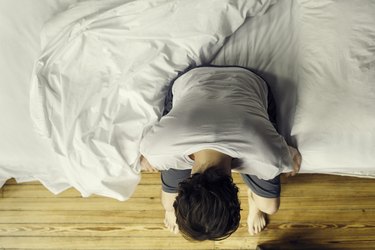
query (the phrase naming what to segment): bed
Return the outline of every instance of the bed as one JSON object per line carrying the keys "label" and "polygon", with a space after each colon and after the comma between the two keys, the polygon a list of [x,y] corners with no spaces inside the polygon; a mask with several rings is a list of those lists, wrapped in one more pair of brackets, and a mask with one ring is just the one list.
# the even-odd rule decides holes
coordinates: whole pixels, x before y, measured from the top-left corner
{"label": "bed", "polygon": [[126,201],[131,196],[141,177],[139,162],[139,144],[143,134],[161,117],[165,95],[170,82],[188,68],[204,64],[243,66],[254,70],[270,84],[277,105],[279,130],[289,144],[299,147],[303,160],[300,173],[318,173],[367,177],[375,177],[375,70],[375,1],[362,1],[307,1],[301,0],[257,1],[225,0],[209,1],[123,0],[99,1],[39,1],[35,3],[20,1],[1,1],[0,96],[1,125],[0,142],[0,186],[9,178],[14,178],[19,182],[38,180],[55,195],[70,187],[76,188],[85,197],[96,194]]}

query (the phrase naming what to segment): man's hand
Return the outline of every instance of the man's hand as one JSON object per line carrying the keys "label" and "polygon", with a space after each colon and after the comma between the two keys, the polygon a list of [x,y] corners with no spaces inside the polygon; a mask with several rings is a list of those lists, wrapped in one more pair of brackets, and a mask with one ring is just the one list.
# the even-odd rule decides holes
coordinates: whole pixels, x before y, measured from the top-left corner
{"label": "man's hand", "polygon": [[286,173],[286,177],[293,176],[294,176],[299,172],[301,164],[302,159],[301,155],[298,150],[299,149],[293,148],[295,147],[288,146],[289,150],[289,152],[291,156],[293,163],[293,171],[288,173]]}
{"label": "man's hand", "polygon": [[175,234],[179,232],[178,226],[176,222],[176,218],[174,209],[173,204],[178,194],[176,193],[169,193],[162,191],[161,194],[161,201],[163,206],[165,210],[165,216],[164,223],[165,225],[169,230]]}
{"label": "man's hand", "polygon": [[158,172],[158,170],[150,164],[146,158],[142,155],[141,154],[140,162],[141,166],[141,170],[147,172]]}

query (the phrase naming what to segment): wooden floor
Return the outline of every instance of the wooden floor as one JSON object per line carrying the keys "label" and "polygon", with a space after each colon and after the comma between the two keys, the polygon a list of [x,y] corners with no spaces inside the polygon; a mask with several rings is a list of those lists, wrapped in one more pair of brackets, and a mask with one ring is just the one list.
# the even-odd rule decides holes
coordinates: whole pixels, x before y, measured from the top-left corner
{"label": "wooden floor", "polygon": [[279,212],[271,217],[267,229],[258,236],[252,237],[248,235],[246,221],[248,210],[246,199],[246,187],[239,178],[238,174],[234,174],[235,181],[239,184],[243,210],[240,229],[226,240],[218,242],[191,243],[179,236],[174,235],[165,230],[162,223],[164,214],[160,202],[160,187],[159,174],[144,174],[141,182],[133,198],[125,202],[119,202],[113,199],[97,197],[87,198],[80,198],[79,193],[72,189],[68,190],[56,197],[38,183],[18,184],[11,180],[0,190],[0,249],[166,249],[255,249],[257,245],[263,244],[266,249],[375,249],[375,180],[325,175],[302,175],[287,179],[283,178],[282,203]]}

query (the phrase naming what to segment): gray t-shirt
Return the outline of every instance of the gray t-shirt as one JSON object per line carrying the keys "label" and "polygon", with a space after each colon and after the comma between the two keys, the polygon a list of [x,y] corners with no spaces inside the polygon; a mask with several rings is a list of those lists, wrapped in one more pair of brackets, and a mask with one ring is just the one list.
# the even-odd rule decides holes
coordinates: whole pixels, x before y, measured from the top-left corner
{"label": "gray t-shirt", "polygon": [[213,149],[228,155],[236,159],[236,166],[234,170],[241,173],[254,175],[263,179],[271,179],[283,172],[289,172],[292,168],[292,162],[287,145],[283,137],[279,135],[269,120],[267,112],[267,99],[268,89],[266,83],[259,77],[250,71],[242,68],[234,67],[201,67],[189,71],[177,79],[172,87],[173,99],[173,109],[155,125],[146,132],[140,146],[141,154],[155,167],[161,170],[174,169],[191,169],[194,163],[188,156],[198,151],[205,149]]}

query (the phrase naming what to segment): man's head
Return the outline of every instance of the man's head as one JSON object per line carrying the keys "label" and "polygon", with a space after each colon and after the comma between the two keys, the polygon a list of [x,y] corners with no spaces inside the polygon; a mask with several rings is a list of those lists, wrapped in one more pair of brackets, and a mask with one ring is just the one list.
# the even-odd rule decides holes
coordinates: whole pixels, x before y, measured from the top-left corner
{"label": "man's head", "polygon": [[221,240],[227,238],[238,228],[240,220],[240,202],[238,198],[238,188],[233,182],[232,177],[224,172],[220,167],[210,167],[202,173],[196,173],[186,180],[180,183],[178,195],[174,204],[177,225],[185,238],[201,241],[206,240]]}

